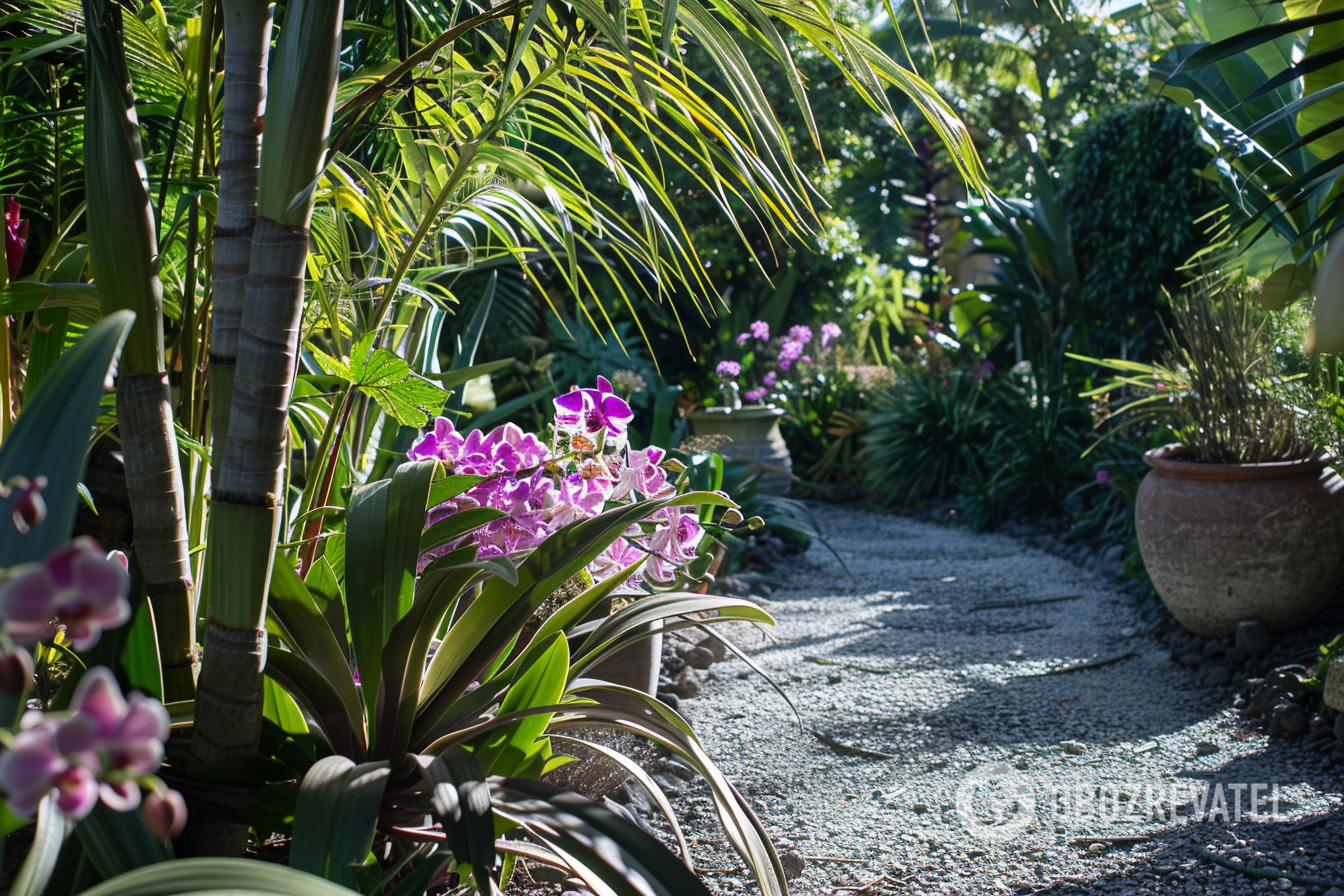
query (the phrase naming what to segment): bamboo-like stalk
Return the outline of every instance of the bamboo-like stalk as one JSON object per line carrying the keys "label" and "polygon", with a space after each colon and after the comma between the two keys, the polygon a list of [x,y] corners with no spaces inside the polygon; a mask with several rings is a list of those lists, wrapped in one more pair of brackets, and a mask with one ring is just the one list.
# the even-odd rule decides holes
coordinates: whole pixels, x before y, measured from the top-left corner
{"label": "bamboo-like stalk", "polygon": [[209,392],[213,433],[222,441],[228,430],[238,346],[238,332],[242,317],[257,201],[260,146],[273,8],[269,0],[223,0],[224,68],[218,211],[213,239],[212,304]]}
{"label": "bamboo-like stalk", "polygon": [[195,600],[190,570],[181,471],[163,347],[162,289],[156,270],[158,250],[153,211],[123,45],[121,6],[109,0],[83,0],[89,47],[85,117],[85,163],[87,175],[87,212],[91,262],[104,314],[125,308],[136,312],[136,320],[121,356],[117,386],[118,425],[133,521],[133,551],[149,593],[162,665],[165,700],[191,700],[194,690]]}
{"label": "bamboo-like stalk", "polygon": [[323,165],[334,103],[343,6],[340,0],[298,0],[290,5],[270,73],[267,127],[262,147],[256,223],[252,235],[245,299],[237,336],[237,360],[227,432],[216,431],[216,476],[209,524],[207,576],[210,603],[191,757],[195,766],[257,753],[261,722],[267,589],[283,511],[288,412],[299,346],[313,189]]}

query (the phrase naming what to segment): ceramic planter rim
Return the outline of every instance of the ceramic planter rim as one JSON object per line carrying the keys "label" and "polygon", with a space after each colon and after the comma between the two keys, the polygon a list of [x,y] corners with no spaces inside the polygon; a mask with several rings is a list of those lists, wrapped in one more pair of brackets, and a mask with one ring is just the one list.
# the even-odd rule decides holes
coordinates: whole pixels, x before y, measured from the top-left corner
{"label": "ceramic planter rim", "polygon": [[725,418],[735,416],[769,416],[778,417],[782,416],[787,412],[783,409],[770,405],[749,405],[738,409],[716,407],[712,408],[703,408],[695,411],[690,415],[695,418],[708,419]]}
{"label": "ceramic planter rim", "polygon": [[1333,464],[1334,458],[1328,454],[1320,453],[1304,458],[1287,461],[1277,461],[1248,464],[1224,464],[1175,459],[1169,456],[1172,452],[1183,447],[1178,443],[1173,443],[1149,450],[1143,454],[1144,463],[1158,474],[1180,479],[1218,481],[1239,481],[1275,479],[1317,474]]}

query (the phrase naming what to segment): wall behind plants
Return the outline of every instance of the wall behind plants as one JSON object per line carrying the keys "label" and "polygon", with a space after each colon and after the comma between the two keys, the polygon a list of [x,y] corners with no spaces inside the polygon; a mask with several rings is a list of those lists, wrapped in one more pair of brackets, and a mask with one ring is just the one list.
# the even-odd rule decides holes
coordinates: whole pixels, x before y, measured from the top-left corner
{"label": "wall behind plants", "polygon": [[1091,351],[1107,356],[1142,358],[1151,356],[1161,340],[1162,289],[1178,290],[1188,278],[1177,269],[1209,241],[1200,218],[1220,203],[1217,188],[1198,173],[1208,163],[1207,151],[1198,143],[1193,122],[1184,110],[1155,98],[1124,107],[1094,121],[1081,133],[1065,164],[1063,195],[1081,279],[1082,303],[1089,316],[1088,337]]}

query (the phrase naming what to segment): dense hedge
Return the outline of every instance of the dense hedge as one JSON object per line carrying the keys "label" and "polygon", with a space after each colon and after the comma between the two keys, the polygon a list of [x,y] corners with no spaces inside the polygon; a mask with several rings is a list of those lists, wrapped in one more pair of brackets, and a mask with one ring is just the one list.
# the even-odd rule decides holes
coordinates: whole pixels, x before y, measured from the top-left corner
{"label": "dense hedge", "polygon": [[1160,333],[1158,312],[1162,287],[1177,289],[1187,277],[1176,270],[1206,243],[1203,224],[1195,221],[1218,204],[1217,188],[1198,174],[1209,162],[1209,153],[1198,144],[1193,124],[1184,109],[1160,100],[1149,100],[1122,108],[1095,121],[1078,140],[1067,161],[1065,201],[1082,280],[1085,303],[1093,315],[1089,328],[1093,351],[1146,358]]}

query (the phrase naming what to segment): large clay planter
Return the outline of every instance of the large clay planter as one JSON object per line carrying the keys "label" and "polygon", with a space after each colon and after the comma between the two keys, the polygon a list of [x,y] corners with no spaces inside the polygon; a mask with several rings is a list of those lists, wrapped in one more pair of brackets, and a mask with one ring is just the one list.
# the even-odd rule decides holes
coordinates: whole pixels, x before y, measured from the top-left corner
{"label": "large clay planter", "polygon": [[691,433],[696,436],[717,435],[727,436],[731,441],[721,447],[718,452],[726,458],[750,461],[759,465],[762,471],[757,488],[761,493],[783,495],[790,491],[793,480],[791,458],[788,448],[780,431],[779,422],[785,412],[781,409],[761,406],[750,406],[738,409],[715,408],[693,412],[690,416]]}
{"label": "large clay planter", "polygon": [[1288,630],[1307,621],[1331,601],[1344,571],[1344,480],[1319,460],[1243,465],[1203,464],[1172,459],[1173,445],[1147,452],[1143,458],[1151,469],[1140,485],[1136,503],[1136,529],[1143,560],[1157,592],[1180,624],[1203,637],[1232,634],[1240,620],[1257,620],[1276,630]]}

